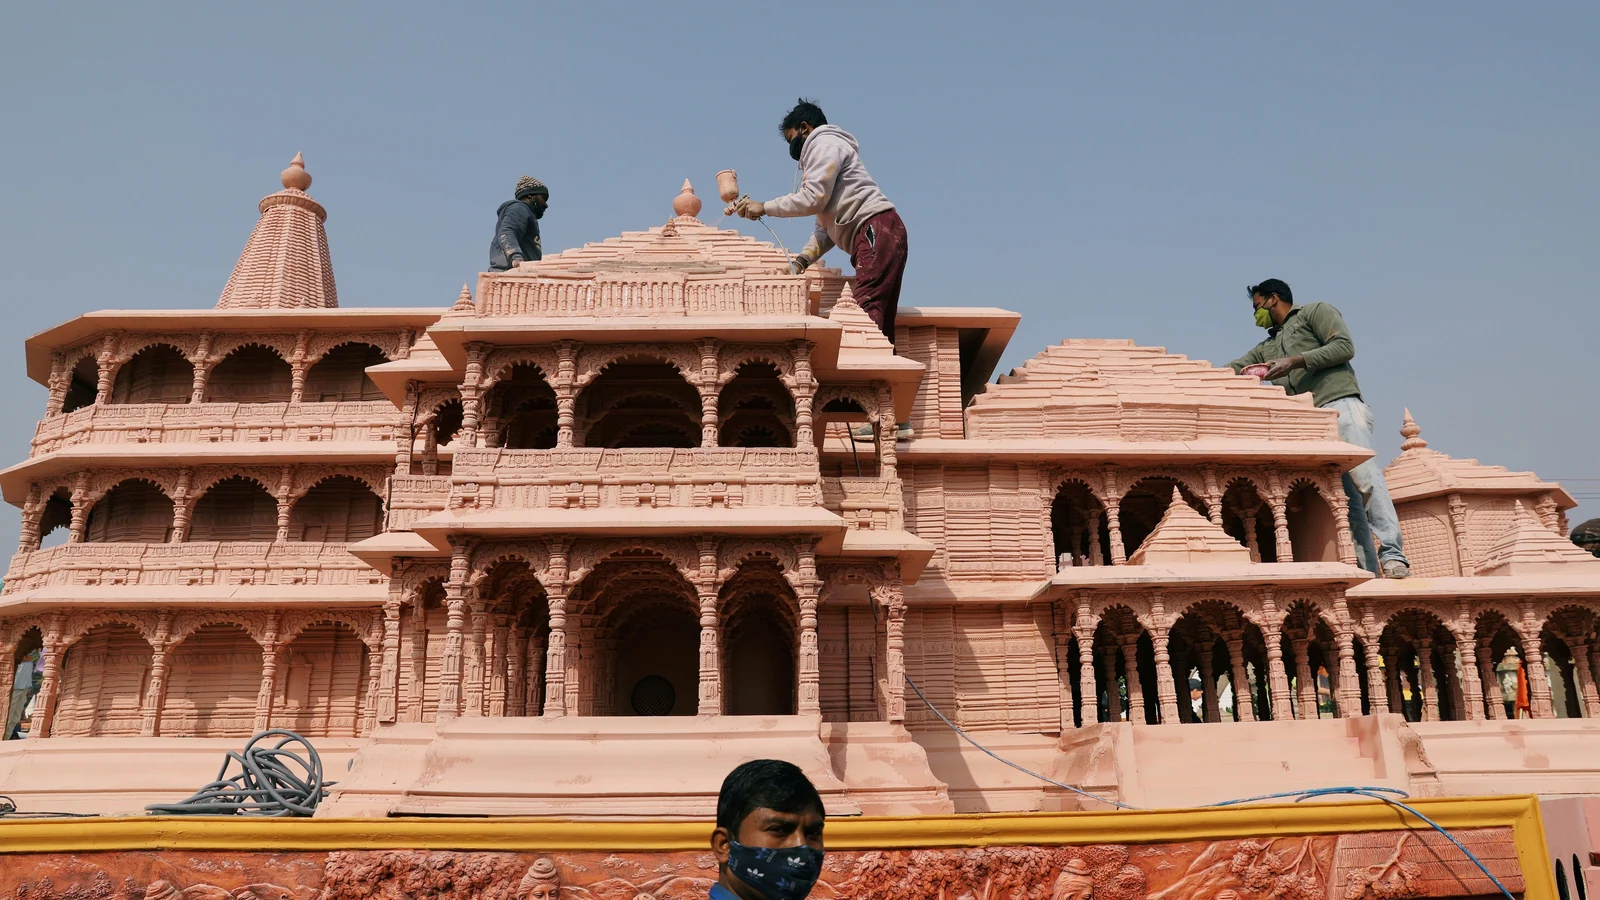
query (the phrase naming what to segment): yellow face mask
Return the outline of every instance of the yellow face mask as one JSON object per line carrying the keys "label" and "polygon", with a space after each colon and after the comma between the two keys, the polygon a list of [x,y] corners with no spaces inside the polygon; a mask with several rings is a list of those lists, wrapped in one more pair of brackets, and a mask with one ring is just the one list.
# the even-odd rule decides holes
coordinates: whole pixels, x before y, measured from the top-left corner
{"label": "yellow face mask", "polygon": [[1256,308],[1254,311],[1254,321],[1257,326],[1264,329],[1272,327],[1273,323],[1270,312],[1264,308]]}

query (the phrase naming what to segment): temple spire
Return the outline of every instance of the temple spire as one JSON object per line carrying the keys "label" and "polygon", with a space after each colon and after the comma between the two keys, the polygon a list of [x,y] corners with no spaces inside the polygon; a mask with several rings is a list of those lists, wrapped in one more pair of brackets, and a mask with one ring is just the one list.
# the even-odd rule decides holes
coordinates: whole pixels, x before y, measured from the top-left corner
{"label": "temple spire", "polygon": [[299,152],[279,176],[284,189],[266,197],[258,204],[261,215],[216,306],[220,309],[293,309],[337,307],[337,294],[325,230],[326,210],[305,192],[313,181]]}
{"label": "temple spire", "polygon": [[1401,446],[1402,451],[1426,449],[1428,445],[1427,441],[1421,438],[1421,429],[1414,420],[1409,410],[1405,408],[1403,424],[1400,430],[1404,440]]}

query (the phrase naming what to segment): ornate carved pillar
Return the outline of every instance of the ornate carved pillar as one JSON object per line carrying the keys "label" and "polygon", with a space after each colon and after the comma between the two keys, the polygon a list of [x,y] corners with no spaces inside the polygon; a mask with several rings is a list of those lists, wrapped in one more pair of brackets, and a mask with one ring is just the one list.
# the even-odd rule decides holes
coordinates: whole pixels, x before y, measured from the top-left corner
{"label": "ornate carved pillar", "polygon": [[1157,679],[1157,695],[1161,724],[1178,724],[1181,720],[1176,685],[1169,650],[1169,631],[1164,627],[1159,627],[1151,631]]}
{"label": "ornate carved pillar", "polygon": [[1108,498],[1104,505],[1107,521],[1112,565],[1125,565],[1127,558],[1124,548],[1119,517],[1120,498]]}
{"label": "ornate carved pillar", "polygon": [[699,650],[697,714],[702,715],[716,715],[722,713],[721,657],[719,643],[720,617],[718,589],[717,542],[715,538],[703,536],[697,540],[699,564],[693,580],[697,593],[700,630]]}
{"label": "ornate carved pillar", "polygon": [[80,472],[75,479],[71,495],[70,543],[80,543],[84,541],[87,519],[90,508],[90,504],[88,500],[88,481],[89,477],[87,472]]}
{"label": "ornate carved pillar", "polygon": [[152,645],[152,661],[150,678],[145,695],[142,699],[141,718],[141,736],[157,736],[160,732],[160,714],[163,707],[166,693],[167,657],[171,626],[171,613],[163,611],[159,613],[156,632]]}
{"label": "ornate carved pillar", "polygon": [[1276,562],[1294,562],[1293,551],[1286,515],[1287,494],[1275,475],[1270,479],[1270,488],[1268,501],[1274,524]]}
{"label": "ornate carved pillar", "polygon": [[1463,704],[1467,720],[1475,721],[1484,719],[1485,702],[1484,686],[1480,679],[1477,664],[1477,647],[1475,639],[1471,637],[1459,638],[1457,649],[1461,659],[1461,671],[1463,686]]}
{"label": "ornate carved pillar", "polygon": [[1536,504],[1536,511],[1541,524],[1546,528],[1559,534],[1561,529],[1556,501],[1551,493],[1546,492],[1541,494]]}
{"label": "ornate carved pillar", "polygon": [[301,330],[297,335],[296,344],[290,356],[291,376],[291,395],[290,402],[298,404],[304,402],[304,388],[309,364],[307,358],[307,352],[310,335],[309,330]]}
{"label": "ornate carved pillar", "polygon": [[887,612],[886,623],[884,705],[887,721],[894,723],[903,723],[905,718],[905,675],[903,630],[906,607],[898,563],[886,564],[886,582],[870,590],[872,602],[883,605]]}
{"label": "ornate carved pillar", "polygon": [[[399,477],[411,474],[411,460],[416,436],[415,429],[420,401],[420,392],[415,381],[408,381],[403,405],[401,411],[401,419],[404,425],[396,431],[396,450],[394,474]],[[432,430],[432,422],[425,422],[422,427]]]}
{"label": "ornate carved pillar", "polygon": [[1268,661],[1268,696],[1271,706],[1273,719],[1279,721],[1290,721],[1293,717],[1289,685],[1282,654],[1280,627],[1275,623],[1263,629]]}
{"label": "ornate carved pillar", "polygon": [[1485,710],[1489,720],[1503,720],[1507,718],[1504,706],[1504,698],[1493,659],[1492,641],[1485,641],[1478,645],[1476,663],[1484,693]]}
{"label": "ornate carved pillar", "polygon": [[103,338],[100,351],[97,356],[97,389],[95,405],[103,405],[109,402],[113,381],[113,365],[115,361],[115,349],[118,337],[113,333]]}
{"label": "ornate carved pillar", "polygon": [[548,717],[564,716],[567,711],[565,700],[566,688],[566,611],[568,564],[567,558],[568,546],[563,540],[552,540],[548,549],[549,559],[548,580],[545,585],[549,612],[549,633],[547,641],[544,715]]}
{"label": "ornate carved pillar", "polygon": [[466,346],[468,353],[467,363],[463,383],[459,386],[463,407],[463,422],[459,432],[461,445],[467,447],[478,447],[478,433],[482,413],[480,384],[483,377],[484,362],[487,351],[483,342],[468,342]]}
{"label": "ornate carved pillar", "polygon": [[1315,719],[1319,717],[1318,693],[1316,681],[1310,667],[1309,655],[1310,641],[1305,638],[1292,639],[1292,647],[1295,657],[1296,679],[1295,693],[1298,706],[1298,719]]}
{"label": "ornate carved pillar", "polygon": [[488,679],[487,716],[504,718],[507,714],[508,685],[507,672],[510,655],[508,642],[510,627],[509,617],[504,615],[494,616],[492,631],[490,635],[492,646],[487,656],[489,662]]}
{"label": "ornate carved pillar", "polygon": [[1337,716],[1342,717],[1355,717],[1361,715],[1360,680],[1354,646],[1355,634],[1347,628],[1337,633],[1339,681],[1337,695]]}
{"label": "ornate carved pillar", "polygon": [[1581,664],[1589,679],[1590,686],[1596,688],[1597,698],[1591,703],[1588,691],[1585,691],[1585,704],[1586,716],[1592,718],[1600,718],[1600,687],[1596,687],[1594,676],[1596,655],[1600,653],[1600,642],[1590,640],[1585,643],[1589,651],[1581,658]]}
{"label": "ornate carved pillar", "polygon": [[411,654],[410,677],[408,687],[408,699],[405,722],[423,722],[425,688],[427,677],[428,635],[424,591],[418,589],[413,600],[411,624]]}
{"label": "ornate carved pillar", "polygon": [[18,554],[30,552],[38,548],[40,541],[39,529],[44,507],[47,501],[41,498],[41,488],[37,482],[31,482],[23,507],[19,537]]}
{"label": "ornate carved pillar", "polygon": [[1335,486],[1329,493],[1334,515],[1336,531],[1336,546],[1339,561],[1352,566],[1360,566],[1349,522],[1349,500],[1339,484],[1337,467],[1329,467],[1334,476],[1332,480]]}
{"label": "ornate carved pillar", "polygon": [[1199,648],[1197,665],[1202,683],[1202,720],[1207,723],[1216,723],[1221,722],[1214,662],[1214,645],[1208,641]]}
{"label": "ornate carved pillar", "polygon": [[796,447],[814,446],[814,429],[813,406],[817,383],[812,373],[810,357],[811,345],[809,341],[793,341],[790,345],[794,374],[790,391],[795,404],[796,418]]}
{"label": "ornate carved pillar", "polygon": [[44,668],[40,690],[37,696],[29,731],[30,737],[49,738],[53,724],[63,655],[65,650],[63,635],[65,616],[60,612],[51,614],[43,640]]}
{"label": "ornate carved pillar", "polygon": [[1226,636],[1226,645],[1230,656],[1231,676],[1231,686],[1237,718],[1241,722],[1255,722],[1254,706],[1244,654],[1244,642],[1241,632],[1229,632]]}
{"label": "ornate carved pillar", "polygon": [[1117,673],[1117,661],[1119,651],[1114,643],[1106,645],[1097,658],[1104,675],[1101,682],[1107,685],[1108,703],[1108,720],[1112,722],[1122,721],[1121,691]]}
{"label": "ornate carved pillar", "polygon": [[291,467],[285,466],[281,470],[280,479],[275,496],[277,507],[277,527],[275,540],[280,543],[288,541],[290,518],[293,500],[291,495],[293,471]]}
{"label": "ornate carved pillar", "polygon": [[181,469],[173,493],[173,523],[169,539],[169,543],[182,543],[186,541],[190,530],[194,499],[190,496],[192,487],[192,470],[186,467]]}
{"label": "ornate carved pillar", "polygon": [[49,417],[60,414],[70,382],[70,372],[67,368],[63,356],[58,350],[52,353],[52,368],[47,382],[48,392],[47,407],[45,415]]}
{"label": "ornate carved pillar", "polygon": [[1147,716],[1137,657],[1137,636],[1122,636],[1120,648],[1123,656],[1128,694],[1128,722],[1140,724],[1147,724]]}
{"label": "ornate carved pillar", "polygon": [[384,606],[382,660],[380,668],[376,718],[380,723],[392,723],[397,720],[401,611],[403,605],[400,584],[403,568],[402,564],[392,567],[388,599]]}
{"label": "ornate carved pillar", "polygon": [[1080,687],[1078,704],[1080,721],[1083,727],[1098,723],[1098,688],[1096,680],[1093,638],[1094,631],[1092,625],[1086,628],[1080,627],[1074,630],[1079,652],[1079,671]]}
{"label": "ornate carved pillar", "polygon": [[802,715],[820,715],[820,657],[818,633],[818,609],[820,598],[821,584],[817,576],[814,543],[807,538],[797,541],[797,578],[794,586],[799,606],[799,627],[797,712]]}
{"label": "ornate carved pillar", "polygon": [[1086,564],[1094,566],[1100,566],[1104,564],[1104,555],[1100,540],[1100,532],[1097,514],[1095,518],[1088,527],[1089,537],[1089,556]]}
{"label": "ornate carved pillar", "polygon": [[1435,673],[1433,662],[1433,647],[1431,639],[1426,637],[1419,640],[1418,654],[1419,658],[1419,677],[1423,693],[1423,720],[1430,722],[1439,721],[1440,717],[1438,680]]}
{"label": "ornate carved pillar", "polygon": [[357,734],[361,736],[371,735],[376,726],[377,705],[380,694],[383,630],[382,621],[375,621],[369,631],[366,647],[365,673],[366,687],[365,695],[361,698],[358,709],[359,725]]}
{"label": "ornate carved pillar", "polygon": [[1207,466],[1203,468],[1204,488],[1204,501],[1207,508],[1209,520],[1220,529],[1223,523],[1223,493],[1219,485],[1214,466]]}
{"label": "ornate carved pillar", "polygon": [[209,373],[212,365],[209,359],[211,342],[213,335],[208,331],[202,331],[194,355],[188,358],[193,367],[193,376],[190,402],[197,404],[205,401],[208,385]]}
{"label": "ornate carved pillar", "polygon": [[1363,645],[1367,675],[1369,713],[1374,715],[1385,714],[1391,711],[1388,693],[1385,683],[1385,676],[1378,641],[1369,638],[1363,641]]}
{"label": "ornate carved pillar", "polygon": [[1390,648],[1383,653],[1385,665],[1385,686],[1387,697],[1387,704],[1390,710],[1404,715],[1405,711],[1404,702],[1404,695],[1401,686],[1398,651],[1394,648]]}
{"label": "ornate carved pillar", "polygon": [[897,478],[897,455],[895,447],[897,438],[897,430],[893,391],[891,386],[886,382],[876,382],[878,407],[877,424],[879,448],[880,480],[891,481]]}
{"label": "ornate carved pillar", "polygon": [[1258,505],[1245,512],[1241,512],[1241,519],[1243,524],[1245,536],[1245,544],[1249,552],[1251,561],[1255,563],[1261,563],[1261,557],[1256,523],[1257,519],[1256,513],[1260,510]]}
{"label": "ornate carved pillar", "polygon": [[262,641],[262,671],[258,691],[255,715],[254,730],[258,733],[271,727],[271,717],[275,700],[277,670],[280,660],[281,649],[279,632],[280,626],[279,614],[274,611],[268,613],[268,618]]}
{"label": "ornate carved pillar", "polygon": [[479,597],[469,603],[471,614],[471,641],[467,648],[463,717],[482,717],[485,713],[486,687],[488,666],[486,642],[489,618],[486,603]]}
{"label": "ornate carved pillar", "polygon": [[1530,713],[1533,718],[1554,718],[1553,700],[1548,672],[1544,662],[1542,635],[1534,627],[1523,637],[1525,653],[1524,664],[1527,670],[1530,692]]}
{"label": "ornate carved pillar", "polygon": [[557,447],[565,449],[573,447],[574,437],[576,386],[576,366],[578,347],[576,342],[568,340],[557,342],[558,363],[555,381],[552,386],[557,396]]}
{"label": "ornate carved pillar", "polygon": [[525,715],[526,705],[526,658],[527,640],[520,625],[514,625],[506,631],[506,669],[505,680],[507,692],[505,715],[512,717],[520,717]]}
{"label": "ornate carved pillar", "polygon": [[1074,638],[1069,624],[1074,619],[1067,600],[1059,600],[1051,604],[1052,618],[1052,641],[1057,674],[1058,712],[1058,729],[1062,735],[1073,729],[1075,708],[1072,685],[1074,674],[1070,659],[1071,649]]}
{"label": "ornate carved pillar", "polygon": [[524,716],[539,716],[543,714],[541,694],[545,663],[544,647],[535,629],[529,628],[526,638],[526,651],[525,676],[526,680],[524,712]]}
{"label": "ornate carved pillar", "polygon": [[445,640],[441,656],[441,666],[436,721],[442,723],[460,715],[462,710],[462,665],[463,631],[466,623],[467,603],[465,594],[468,571],[469,542],[465,537],[451,536],[452,558],[449,580],[446,584],[446,606],[448,611]]}

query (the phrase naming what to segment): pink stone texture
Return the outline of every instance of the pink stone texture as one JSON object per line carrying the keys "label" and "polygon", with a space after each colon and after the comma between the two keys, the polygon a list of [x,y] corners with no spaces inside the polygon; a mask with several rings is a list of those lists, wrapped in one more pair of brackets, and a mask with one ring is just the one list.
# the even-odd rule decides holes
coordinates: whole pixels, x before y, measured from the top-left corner
{"label": "pink stone texture", "polygon": [[326,814],[709,815],[721,777],[745,758],[786,757],[807,769],[835,813],[901,814],[1105,807],[1010,769],[954,735],[936,711],[1003,756],[1120,802],[1172,807],[1280,790],[1362,782],[1433,794],[1600,790],[1599,563],[1567,542],[1565,512],[1576,504],[1558,484],[1431,450],[1408,412],[1403,453],[1386,468],[1416,578],[1375,580],[1358,568],[1340,476],[1370,453],[1339,441],[1334,415],[1257,380],[1128,341],[1070,339],[993,378],[1021,317],[991,307],[902,307],[892,344],[853,301],[851,279],[822,265],[792,276],[778,247],[700,222],[701,200],[686,180],[664,224],[487,274],[431,309],[338,308],[320,206],[298,155],[271,196],[215,309],[90,312],[27,340],[28,375],[50,389],[28,458],[0,472],[0,493],[22,512],[22,537],[0,593],[0,650],[8,683],[20,662],[42,655],[39,692],[0,690],[27,737],[0,742],[0,792],[36,808],[113,813],[180,798],[211,778],[223,752],[268,726],[309,735],[339,772]]}

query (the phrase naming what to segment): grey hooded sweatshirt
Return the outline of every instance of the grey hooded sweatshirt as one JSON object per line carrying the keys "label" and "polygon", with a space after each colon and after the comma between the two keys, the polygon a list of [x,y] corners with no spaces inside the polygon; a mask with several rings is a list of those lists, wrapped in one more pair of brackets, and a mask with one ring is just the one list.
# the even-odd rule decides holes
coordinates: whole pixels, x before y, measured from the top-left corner
{"label": "grey hooded sweatshirt", "polygon": [[780,217],[815,215],[817,224],[812,236],[800,253],[811,264],[834,246],[853,252],[857,231],[870,217],[894,208],[865,169],[854,137],[836,126],[824,125],[814,129],[805,140],[799,162],[803,178],[799,191],[765,203],[766,213]]}

